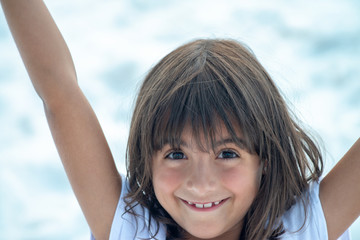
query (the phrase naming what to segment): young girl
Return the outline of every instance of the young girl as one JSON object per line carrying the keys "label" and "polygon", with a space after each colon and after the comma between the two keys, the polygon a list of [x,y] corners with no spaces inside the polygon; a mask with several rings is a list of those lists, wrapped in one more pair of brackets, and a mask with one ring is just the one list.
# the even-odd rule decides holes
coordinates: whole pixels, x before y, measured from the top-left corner
{"label": "young girl", "polygon": [[198,40],[180,47],[165,57],[148,73],[139,92],[132,120],[127,149],[127,176],[120,176],[116,169],[113,158],[96,117],[78,86],[74,66],[68,49],[49,13],[41,0],[1,0],[2,7],[34,87],[42,100],[51,131],[66,172],[95,239],[305,239],[348,239],[347,229],[360,213],[360,143],[359,139],[333,170],[320,182],[323,163],[318,147],[293,119],[271,78],[247,48],[232,40]]}

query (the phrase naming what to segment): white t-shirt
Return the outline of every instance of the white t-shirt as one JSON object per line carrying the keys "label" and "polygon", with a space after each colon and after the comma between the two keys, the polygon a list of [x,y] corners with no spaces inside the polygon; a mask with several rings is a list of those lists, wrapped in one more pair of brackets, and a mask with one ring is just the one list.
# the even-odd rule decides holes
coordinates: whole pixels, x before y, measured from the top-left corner
{"label": "white t-shirt", "polygon": [[[303,228],[298,232],[304,221],[304,214],[303,205],[300,200],[286,212],[282,218],[284,226],[286,232],[281,239],[286,240],[328,240],[326,223],[319,197],[319,185],[317,182],[313,182],[310,186],[309,191],[305,194],[310,194],[310,202],[308,206],[308,213],[307,220]],[[134,208],[135,212],[141,216],[136,218],[132,215],[124,212],[125,203],[123,198],[128,192],[128,186],[127,181],[123,175],[122,178],[122,191],[114,217],[111,229],[109,240],[126,240],[151,239],[148,230],[148,222],[145,220],[148,219],[149,213],[147,209],[143,209],[139,205]],[[165,226],[161,225],[156,238],[158,240],[166,240],[166,230]],[[350,240],[349,230],[348,230],[337,240]],[[156,227],[156,223],[152,220],[151,232],[155,234]],[[94,240],[93,235],[90,240]]]}

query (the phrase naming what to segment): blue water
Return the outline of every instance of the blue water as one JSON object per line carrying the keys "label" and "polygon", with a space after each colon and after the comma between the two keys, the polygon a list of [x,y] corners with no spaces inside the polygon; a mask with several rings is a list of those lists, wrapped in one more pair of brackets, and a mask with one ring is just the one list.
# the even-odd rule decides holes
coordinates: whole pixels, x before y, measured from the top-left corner
{"label": "blue water", "polygon": [[[164,55],[184,42],[201,37],[232,37],[248,44],[273,77],[300,119],[320,137],[326,149],[327,169],[328,171],[360,135],[360,1],[352,0],[334,1],[313,1],[308,4],[298,0],[248,1],[231,0],[219,1],[199,0],[167,1],[129,0],[119,1],[115,0],[99,1],[93,0],[63,1],[46,1],[70,48],[78,71],[79,83],[96,111],[120,170],[124,171],[124,157],[128,128],[136,89],[148,70]],[[88,228],[65,175],[51,138],[42,109],[42,105],[32,88],[1,13],[0,15],[0,239],[88,239]],[[359,220],[351,227],[353,239],[360,239],[360,225]]]}

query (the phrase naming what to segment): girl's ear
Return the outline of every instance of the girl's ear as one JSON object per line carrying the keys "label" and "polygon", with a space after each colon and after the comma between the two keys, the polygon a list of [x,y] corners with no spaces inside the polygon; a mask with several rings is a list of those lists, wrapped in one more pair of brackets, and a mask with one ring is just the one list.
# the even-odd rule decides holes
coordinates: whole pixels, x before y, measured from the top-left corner
{"label": "girl's ear", "polygon": [[265,159],[263,165],[263,169],[262,174],[265,175],[266,175],[268,166],[268,161],[269,160]]}

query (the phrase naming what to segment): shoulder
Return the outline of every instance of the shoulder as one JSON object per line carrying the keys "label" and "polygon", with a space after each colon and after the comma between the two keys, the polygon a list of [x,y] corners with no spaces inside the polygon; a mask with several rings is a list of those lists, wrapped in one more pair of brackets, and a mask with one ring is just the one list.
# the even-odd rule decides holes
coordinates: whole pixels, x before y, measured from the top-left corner
{"label": "shoulder", "polygon": [[[132,239],[152,239],[150,233],[156,233],[156,226],[157,226],[155,221],[151,221],[150,227],[149,224],[149,210],[139,205],[135,205],[133,209],[136,216],[125,211],[126,203],[125,205],[124,199],[129,191],[128,182],[125,176],[122,174],[122,192],[117,206],[112,225],[109,240]],[[160,225],[160,228],[156,238],[160,240],[166,238],[166,232],[164,226]]]}
{"label": "shoulder", "polygon": [[[297,199],[296,203],[283,215],[282,220],[285,229],[285,233],[282,237],[282,239],[291,240],[297,240],[308,239],[319,240],[328,239],[327,228],[326,222],[323,210],[319,196],[319,191],[320,183],[315,181],[310,183],[309,189],[303,194],[302,198]],[[345,240],[350,239],[348,231],[347,231],[338,239]]]}

